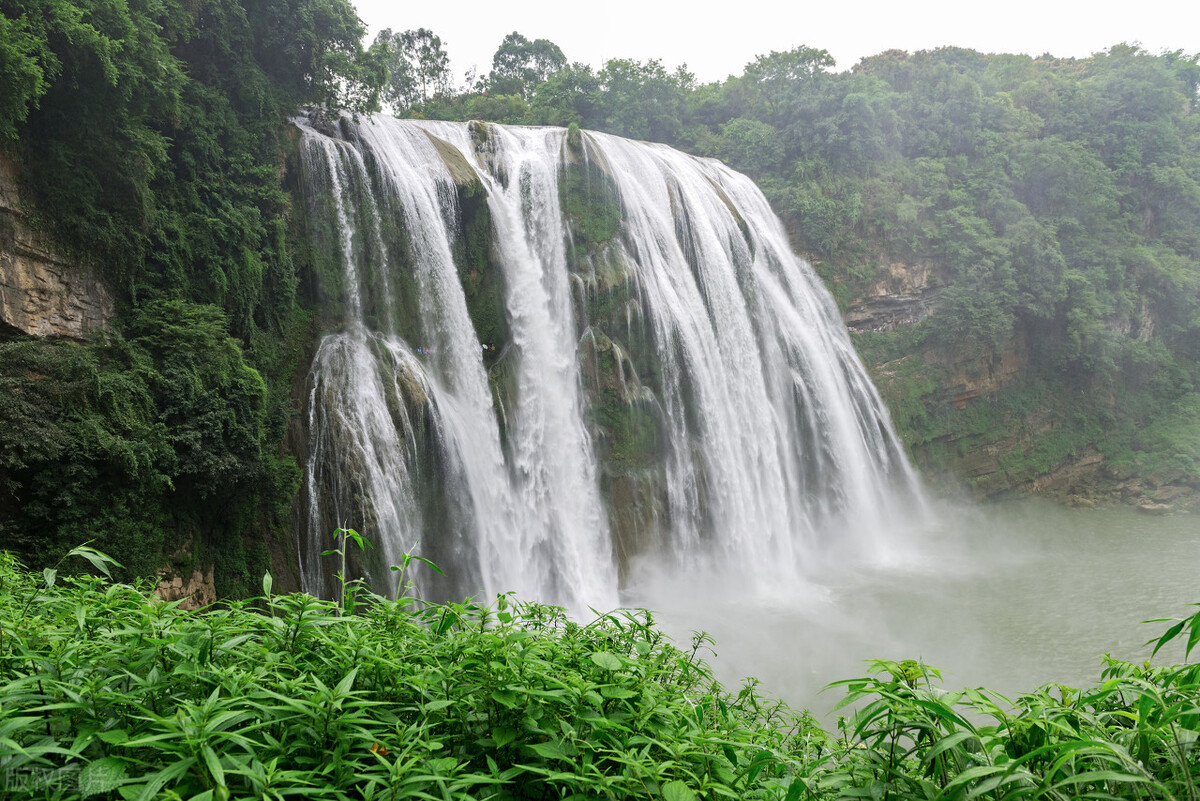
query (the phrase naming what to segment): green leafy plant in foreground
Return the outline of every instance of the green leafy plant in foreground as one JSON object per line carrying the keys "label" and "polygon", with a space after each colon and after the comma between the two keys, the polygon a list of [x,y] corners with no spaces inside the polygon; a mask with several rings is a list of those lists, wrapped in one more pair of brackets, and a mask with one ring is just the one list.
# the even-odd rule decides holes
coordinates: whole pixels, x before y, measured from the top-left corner
{"label": "green leafy plant in foreground", "polygon": [[[614,612],[581,625],[556,608],[498,597],[494,604],[425,605],[405,596],[393,601],[358,590],[354,609],[301,594],[274,596],[266,576],[262,598],[193,613],[150,599],[142,590],[91,576],[48,577],[23,571],[11,556],[0,557],[0,786],[6,799],[223,799],[232,798],[431,799],[747,799],[1196,798],[1200,689],[1197,666],[1155,667],[1106,659],[1100,685],[1086,690],[1048,686],[1012,701],[979,689],[947,692],[933,669],[915,662],[874,661],[867,676],[840,682],[848,712],[837,734],[826,732],[810,717],[760,695],[751,681],[734,693],[721,687],[698,655],[702,634],[688,653],[671,646],[646,611]],[[1195,635],[1195,616],[1173,624],[1159,644]]]}
{"label": "green leafy plant in foreground", "polygon": [[332,533],[336,543],[335,548],[323,551],[320,556],[338,556],[338,569],[335,575],[339,590],[336,605],[338,610],[352,611],[358,596],[358,590],[364,587],[363,579],[348,579],[347,562],[349,542],[353,542],[358,546],[359,550],[364,552],[371,547],[370,543],[355,530],[347,528],[338,528]]}

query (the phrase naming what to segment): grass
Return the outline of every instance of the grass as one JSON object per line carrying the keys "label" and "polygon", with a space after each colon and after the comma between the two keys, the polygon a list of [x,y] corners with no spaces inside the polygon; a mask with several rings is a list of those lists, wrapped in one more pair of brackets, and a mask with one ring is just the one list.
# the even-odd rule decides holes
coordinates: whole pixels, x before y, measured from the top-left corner
{"label": "grass", "polygon": [[[268,579],[261,598],[191,613],[150,598],[144,590],[93,576],[26,572],[7,554],[0,561],[0,785],[6,799],[499,799],[751,799],[1196,798],[1200,690],[1197,666],[1157,667],[1106,660],[1101,683],[1088,691],[1050,686],[1010,702],[983,690],[944,691],[933,668],[911,662],[874,662],[867,676],[841,682],[848,716],[837,733],[825,732],[811,717],[758,694],[752,681],[735,692],[721,687],[700,657],[704,635],[681,651],[660,634],[647,611],[621,611],[576,624],[556,608],[499,597],[491,604],[428,605],[412,598],[384,599],[347,584],[358,597],[343,607],[304,594],[272,596]],[[1172,622],[1163,639],[1187,637],[1190,652],[1200,634],[1198,616]],[[103,570],[104,558],[87,549],[79,554]]]}

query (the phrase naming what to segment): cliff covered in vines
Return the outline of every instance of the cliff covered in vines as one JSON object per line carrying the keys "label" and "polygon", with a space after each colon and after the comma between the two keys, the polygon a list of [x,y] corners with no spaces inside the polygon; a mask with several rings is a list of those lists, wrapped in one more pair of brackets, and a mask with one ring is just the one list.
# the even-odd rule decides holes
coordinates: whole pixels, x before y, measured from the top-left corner
{"label": "cliff covered in vines", "polygon": [[0,148],[16,167],[25,218],[69,261],[94,268],[116,300],[116,316],[87,340],[29,337],[9,328],[0,340],[0,540],[36,565],[53,559],[82,540],[95,538],[133,573],[150,576],[170,558],[185,576],[199,562],[214,563],[220,593],[244,593],[247,577],[259,575],[282,542],[271,535],[290,529],[290,507],[300,472],[282,446],[289,417],[291,378],[301,358],[310,319],[301,285],[306,255],[297,242],[283,171],[288,147],[284,122],[302,106],[349,113],[374,110],[383,71],[362,46],[363,26],[345,0],[76,0],[0,0]]}

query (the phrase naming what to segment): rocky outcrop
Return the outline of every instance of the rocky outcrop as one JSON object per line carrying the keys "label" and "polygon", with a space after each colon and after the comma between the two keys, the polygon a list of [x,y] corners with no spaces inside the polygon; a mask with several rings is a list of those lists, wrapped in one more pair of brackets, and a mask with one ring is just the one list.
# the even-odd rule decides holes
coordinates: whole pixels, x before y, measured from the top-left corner
{"label": "rocky outcrop", "polygon": [[936,351],[929,353],[929,360],[947,367],[949,376],[944,385],[956,409],[965,409],[969,401],[988,395],[1021,381],[1028,363],[1028,355],[1025,337],[1019,333],[999,351],[977,353]]}
{"label": "rocky outcrop", "polygon": [[17,186],[15,166],[6,158],[0,155],[0,332],[4,331],[51,337],[82,339],[103,326],[113,312],[113,299],[93,268],[71,261],[61,255],[31,226],[23,209]]}
{"label": "rocky outcrop", "polygon": [[159,572],[159,579],[154,591],[155,596],[165,602],[182,601],[180,608],[187,610],[196,610],[210,605],[216,602],[217,596],[214,579],[214,567],[208,566],[207,571],[195,570],[187,577],[172,574],[170,568],[165,568]]}
{"label": "rocky outcrop", "polygon": [[879,279],[845,309],[844,318],[849,328],[859,331],[886,329],[920,320],[931,313],[936,306],[942,291],[941,283],[933,269],[927,264],[910,265],[894,263],[882,268]]}

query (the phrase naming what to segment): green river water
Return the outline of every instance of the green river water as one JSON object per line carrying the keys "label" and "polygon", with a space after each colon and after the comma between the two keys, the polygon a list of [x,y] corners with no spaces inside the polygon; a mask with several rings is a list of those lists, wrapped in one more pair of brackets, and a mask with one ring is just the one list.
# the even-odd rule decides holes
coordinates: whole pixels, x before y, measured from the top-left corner
{"label": "green river water", "polygon": [[[716,640],[708,659],[727,686],[737,686],[746,675],[759,678],[764,691],[824,717],[841,697],[840,690],[821,690],[830,681],[862,675],[867,659],[919,659],[942,670],[946,689],[983,686],[1011,697],[1049,682],[1084,687],[1099,680],[1103,654],[1136,661],[1150,656],[1146,641],[1161,634],[1168,624],[1142,624],[1150,618],[1183,616],[1200,597],[1200,515],[1149,516],[1130,509],[1074,510],[1036,499],[964,508],[942,508],[938,529],[909,535],[891,557],[827,567],[783,596],[716,588],[697,578],[659,584],[654,591],[632,594],[627,603],[654,608],[664,629],[684,647],[692,630],[704,630]],[[1164,650],[1156,661],[1181,661],[1182,649]]]}

